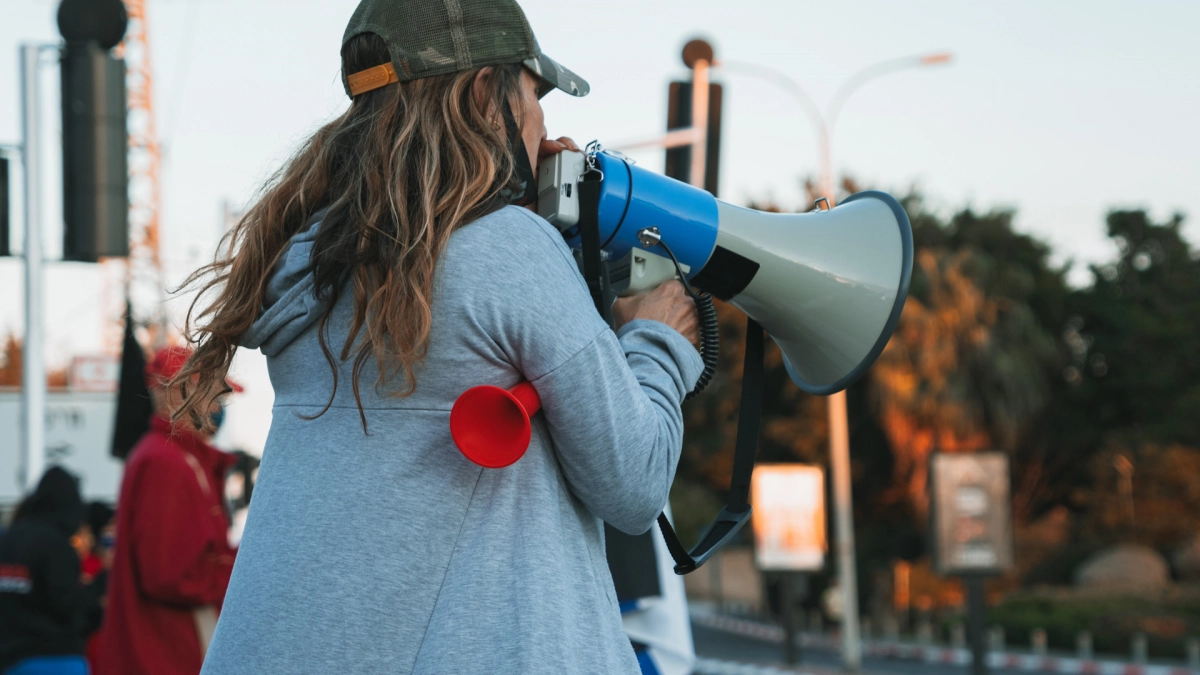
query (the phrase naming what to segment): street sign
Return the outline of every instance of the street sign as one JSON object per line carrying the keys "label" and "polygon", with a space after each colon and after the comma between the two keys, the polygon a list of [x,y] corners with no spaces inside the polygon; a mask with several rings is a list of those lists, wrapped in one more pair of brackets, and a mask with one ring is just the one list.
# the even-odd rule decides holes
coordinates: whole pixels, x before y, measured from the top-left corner
{"label": "street sign", "polygon": [[934,562],[937,573],[948,576],[964,575],[1000,574],[1013,566],[1013,554],[1008,457],[1000,451],[968,454],[935,454],[931,461],[931,506],[932,528],[935,539]]}
{"label": "street sign", "polygon": [[816,571],[822,568],[827,547],[824,484],[824,472],[819,467],[797,464],[768,464],[755,467],[751,483],[752,521],[755,538],[756,563],[760,569],[775,571]]}

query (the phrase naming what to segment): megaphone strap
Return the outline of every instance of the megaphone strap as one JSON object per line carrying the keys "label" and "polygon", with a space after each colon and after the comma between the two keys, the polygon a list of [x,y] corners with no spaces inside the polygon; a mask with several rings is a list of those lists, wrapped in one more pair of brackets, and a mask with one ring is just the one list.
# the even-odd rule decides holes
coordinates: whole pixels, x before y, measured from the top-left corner
{"label": "megaphone strap", "polygon": [[747,323],[743,377],[734,463],[729,494],[726,505],[717,517],[702,534],[698,543],[691,551],[685,549],[664,513],[659,515],[658,522],[668,549],[676,563],[675,572],[681,576],[697,569],[720,548],[733,539],[750,518],[752,511],[748,501],[750,484],[758,443],[762,407],[765,342],[763,328],[748,316]]}
{"label": "megaphone strap", "polygon": [[737,512],[749,509],[749,493],[756,451],[758,446],[763,396],[765,346],[764,331],[755,320],[747,318],[744,365],[735,455],[728,502],[729,507]]}

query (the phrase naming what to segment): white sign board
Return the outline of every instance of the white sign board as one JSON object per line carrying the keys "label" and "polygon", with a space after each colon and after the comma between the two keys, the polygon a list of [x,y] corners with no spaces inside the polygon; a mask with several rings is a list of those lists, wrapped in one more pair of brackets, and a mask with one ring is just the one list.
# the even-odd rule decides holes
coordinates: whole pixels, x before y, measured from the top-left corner
{"label": "white sign board", "polygon": [[756,565],[763,570],[816,571],[822,569],[827,546],[823,470],[817,467],[797,464],[777,464],[755,466],[751,485],[752,521],[755,538]]}
{"label": "white sign board", "polygon": [[931,515],[935,542],[934,557],[935,569],[942,575],[984,574],[999,574],[1011,569],[1014,561],[1008,457],[1000,451],[969,454],[953,454],[937,453],[931,458]]}
{"label": "white sign board", "polygon": [[[45,421],[46,466],[61,465],[80,479],[84,499],[115,502],[124,465],[109,454],[115,418],[116,395],[112,393],[60,392],[48,392]],[[21,424],[22,402],[20,392],[11,390],[0,393],[0,505],[13,505],[23,497],[20,481],[20,473],[24,460],[24,443]]]}
{"label": "white sign board", "polygon": [[104,392],[116,392],[118,387],[120,366],[119,361],[116,357],[105,355],[92,355],[90,356],[77,356],[72,359],[68,379],[69,388],[73,391]]}

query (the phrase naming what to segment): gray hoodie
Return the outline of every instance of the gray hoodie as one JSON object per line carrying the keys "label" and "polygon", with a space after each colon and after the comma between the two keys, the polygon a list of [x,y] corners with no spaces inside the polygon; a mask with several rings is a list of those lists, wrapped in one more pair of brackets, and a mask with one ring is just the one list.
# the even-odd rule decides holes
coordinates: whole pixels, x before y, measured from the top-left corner
{"label": "gray hoodie", "polygon": [[[269,285],[264,313],[241,342],[266,354],[276,400],[258,482],[226,600],[204,668],[204,674],[337,673],[506,674],[639,673],[621,621],[605,556],[602,520],[630,534],[648,530],[667,500],[682,443],[681,401],[703,369],[699,354],[680,334],[662,323],[637,319],[614,334],[598,317],[573,259],[557,230],[524,208],[506,207],[455,232],[439,264],[428,354],[417,369],[417,392],[403,399],[376,390],[373,359],[359,385],[369,431],[364,434],[350,382],[352,363],[341,364],[331,407],[317,418],[335,386],[316,336],[323,305],[315,298],[308,264],[318,225],[296,236]],[[543,402],[526,456],[505,469],[483,469],[464,458],[451,441],[447,418],[457,395],[477,384],[511,387],[523,379],[532,381]],[[348,293],[337,299],[327,328],[329,344],[339,353],[353,313]]]}

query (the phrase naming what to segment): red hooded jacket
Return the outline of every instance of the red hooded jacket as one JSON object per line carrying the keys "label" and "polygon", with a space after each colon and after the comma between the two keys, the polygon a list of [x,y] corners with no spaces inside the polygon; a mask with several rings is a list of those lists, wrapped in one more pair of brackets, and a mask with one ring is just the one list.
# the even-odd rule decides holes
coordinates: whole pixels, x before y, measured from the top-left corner
{"label": "red hooded jacket", "polygon": [[109,575],[108,602],[101,634],[102,652],[98,675],[194,675],[200,671],[203,659],[194,611],[205,606],[221,607],[236,554],[227,540],[228,519],[223,506],[225,475],[235,458],[208,445],[200,436],[157,416],[131,453],[124,472],[117,510],[117,530],[113,564]]}

